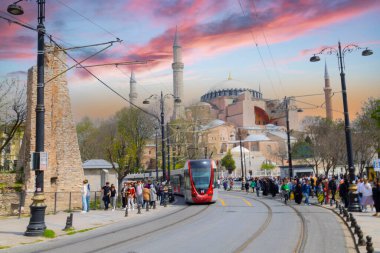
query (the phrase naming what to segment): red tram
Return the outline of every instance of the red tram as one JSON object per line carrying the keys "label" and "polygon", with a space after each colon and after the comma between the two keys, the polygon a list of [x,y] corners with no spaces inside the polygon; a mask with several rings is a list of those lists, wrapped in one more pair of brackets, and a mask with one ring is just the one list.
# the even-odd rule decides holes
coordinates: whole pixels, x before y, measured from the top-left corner
{"label": "red tram", "polygon": [[173,189],[174,193],[184,196],[186,203],[213,203],[217,201],[218,195],[218,190],[213,186],[216,181],[216,174],[215,172],[217,167],[215,161],[208,159],[203,159],[199,160],[187,160],[183,169],[175,170],[171,172],[171,182]]}

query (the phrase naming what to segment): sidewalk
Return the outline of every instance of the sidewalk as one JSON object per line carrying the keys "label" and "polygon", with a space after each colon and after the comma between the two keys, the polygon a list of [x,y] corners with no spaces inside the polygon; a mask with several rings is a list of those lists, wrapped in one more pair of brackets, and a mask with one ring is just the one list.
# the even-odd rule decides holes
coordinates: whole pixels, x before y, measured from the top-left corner
{"label": "sidewalk", "polygon": [[[366,236],[368,235],[372,237],[373,249],[374,247],[375,252],[380,252],[380,217],[374,217],[375,212],[369,211],[371,212],[352,212],[352,213],[356,220],[358,224],[361,228],[363,232],[364,236],[364,240],[366,240]],[[339,213],[339,209],[336,209],[336,205],[335,204],[332,206],[328,205],[324,205],[322,206],[315,202],[309,201],[315,205],[323,207],[329,209],[333,210],[338,213]],[[366,246],[360,246],[359,248],[360,252],[367,252],[366,250]],[[312,199],[310,198],[310,200],[314,200]]]}
{"label": "sidewalk", "polygon": [[[160,215],[165,215],[184,207],[180,205],[169,205],[165,207],[157,205],[155,210],[151,209],[147,213],[145,209],[141,209],[141,214],[137,214],[137,209],[128,212],[128,217],[125,217],[125,211],[120,209],[115,211],[93,210],[88,213],[82,213],[78,211],[73,212],[73,226],[75,230],[71,231],[71,233],[79,233],[98,228],[99,227],[114,223],[136,221]],[[19,245],[31,244],[48,240],[50,240],[42,236],[34,237],[23,236],[29,223],[30,218],[26,217],[19,219],[16,217],[0,217],[0,250],[5,249]],[[53,230],[56,234],[57,237],[64,236],[71,236],[64,230],[66,223],[66,218],[71,214],[64,212],[59,212],[58,214],[45,215],[45,223],[48,229]]]}

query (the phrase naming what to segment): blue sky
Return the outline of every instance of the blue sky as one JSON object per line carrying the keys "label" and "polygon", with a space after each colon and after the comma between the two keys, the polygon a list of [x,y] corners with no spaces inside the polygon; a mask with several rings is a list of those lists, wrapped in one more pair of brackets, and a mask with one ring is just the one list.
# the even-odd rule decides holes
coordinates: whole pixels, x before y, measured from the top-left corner
{"label": "blue sky", "polygon": [[[352,118],[369,97],[380,97],[380,76],[378,72],[380,68],[380,15],[380,1],[372,0],[357,1],[353,0],[298,0],[294,1],[282,0],[271,1],[257,0],[222,0],[217,2],[202,0],[156,1],[152,0],[108,1],[94,1],[54,0],[46,3],[46,31],[58,38],[64,46],[93,44],[121,38],[124,42],[115,45],[100,56],[91,60],[86,64],[95,64],[130,60],[153,59],[151,63],[135,67],[140,102],[153,93],[172,92],[172,46],[175,29],[177,25],[183,51],[185,94],[184,102],[188,104],[195,101],[215,84],[227,78],[230,71],[233,78],[251,84],[253,89],[258,89],[259,83],[265,98],[281,98],[285,96],[296,96],[323,92],[324,59],[327,63],[333,91],[338,92],[333,98],[334,110],[342,111],[341,89],[337,61],[335,55],[322,55],[320,63],[309,63],[310,56],[326,46],[336,47],[339,39],[344,46],[351,43],[370,48],[375,52],[371,57],[362,57],[359,50],[346,55],[346,74],[350,113]],[[79,70],[73,70],[68,73],[69,86],[74,118],[78,120],[86,115],[95,118],[108,117],[127,104],[110,92],[96,80]],[[27,69],[36,63],[36,33],[0,19],[1,38],[0,47],[0,80],[16,75],[24,81]],[[129,93],[129,66],[93,68],[95,74],[127,98]],[[19,3],[23,6],[25,14],[15,18],[36,27],[36,12],[37,4],[33,1],[24,1]],[[303,97],[302,101],[317,105],[323,104],[323,96]],[[0,4],[0,16],[14,18],[6,13],[6,8],[12,1],[3,0]],[[323,107],[305,111],[303,115],[324,115]],[[79,59],[88,56],[88,51],[78,51],[73,54]],[[341,118],[341,114],[335,113],[335,118]]]}

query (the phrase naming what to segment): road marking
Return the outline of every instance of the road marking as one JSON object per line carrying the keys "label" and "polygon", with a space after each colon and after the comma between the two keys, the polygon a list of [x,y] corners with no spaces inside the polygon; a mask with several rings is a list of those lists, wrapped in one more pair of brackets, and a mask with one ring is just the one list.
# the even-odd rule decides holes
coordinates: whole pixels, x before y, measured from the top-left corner
{"label": "road marking", "polygon": [[222,206],[226,206],[226,205],[223,199],[219,198],[217,199],[221,202]]}
{"label": "road marking", "polygon": [[247,205],[252,207],[252,204],[247,200],[243,198],[242,199]]}

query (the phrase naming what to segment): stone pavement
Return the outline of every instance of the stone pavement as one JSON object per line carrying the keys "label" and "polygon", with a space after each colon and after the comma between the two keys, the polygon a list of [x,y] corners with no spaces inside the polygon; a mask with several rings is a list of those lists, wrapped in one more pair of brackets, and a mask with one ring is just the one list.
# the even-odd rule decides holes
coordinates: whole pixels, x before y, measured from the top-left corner
{"label": "stone pavement", "polygon": [[[372,237],[373,247],[376,253],[380,253],[380,217],[374,217],[375,212],[374,211],[370,211],[368,212],[352,212],[352,213],[356,220],[358,225],[360,226],[363,232],[364,236],[364,240],[366,240],[366,236],[368,236],[368,235]],[[338,213],[339,213],[339,209],[336,209],[336,205],[334,204],[333,206],[327,205],[323,205],[322,207],[333,210]],[[360,246],[359,251],[363,253],[366,252],[366,246]],[[321,206],[319,205],[321,204],[316,203],[315,198],[309,201],[315,205]]]}
{"label": "stone pavement", "polygon": [[[157,216],[165,215],[184,207],[180,205],[169,205],[165,207],[158,205],[155,210],[151,209],[147,213],[145,209],[141,210],[142,214],[137,214],[137,209],[128,212],[128,217],[125,217],[125,211],[121,210],[121,209],[113,211],[109,210],[106,211],[102,210],[92,210],[88,213],[82,213],[78,211],[73,212],[73,224],[74,230],[78,233],[93,229],[110,224],[122,222],[136,222]],[[19,219],[16,217],[0,217],[0,250],[5,249],[19,245],[31,244],[49,240],[49,239],[41,236],[35,237],[29,237],[23,235],[29,223],[30,217],[23,217]],[[57,214],[45,215],[45,223],[48,229],[53,230],[56,234],[58,239],[62,236],[71,236],[64,230],[66,223],[66,218],[71,214],[64,212],[58,212]]]}

